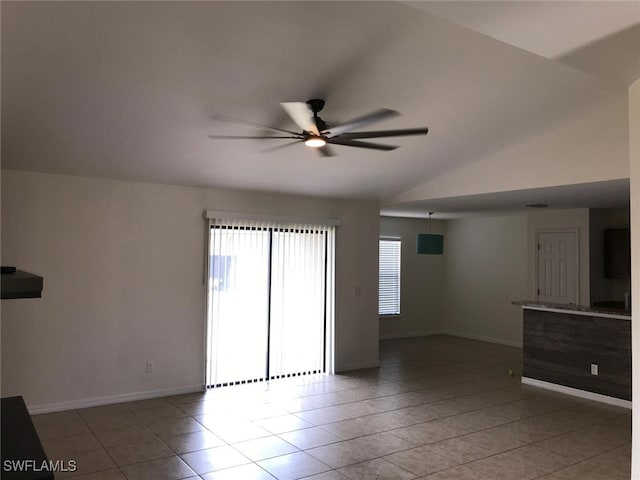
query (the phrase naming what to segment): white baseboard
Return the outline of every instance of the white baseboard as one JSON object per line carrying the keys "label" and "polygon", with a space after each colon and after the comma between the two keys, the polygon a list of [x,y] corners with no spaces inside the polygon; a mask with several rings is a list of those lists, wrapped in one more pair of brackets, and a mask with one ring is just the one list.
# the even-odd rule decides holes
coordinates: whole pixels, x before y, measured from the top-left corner
{"label": "white baseboard", "polygon": [[421,332],[399,333],[395,334],[381,335],[379,340],[396,339],[407,338],[411,338],[435,335],[444,333],[438,330],[433,330],[435,331]]}
{"label": "white baseboard", "polygon": [[33,405],[28,405],[27,407],[30,414],[40,414],[105,405],[160,397],[190,393],[203,391],[203,385],[187,386],[161,389],[115,395],[96,397],[47,404]]}
{"label": "white baseboard", "polygon": [[470,339],[492,343],[495,343],[520,348],[523,346],[521,341],[512,341],[498,338],[475,335],[462,332],[447,330],[435,330],[427,332],[422,332],[395,334],[380,336],[380,340],[391,339],[410,338],[435,335],[447,335]]}
{"label": "white baseboard", "polygon": [[632,409],[632,402],[625,400],[574,388],[552,383],[526,377],[522,377],[522,384],[524,384],[549,390],[569,395],[596,401],[629,409]]}
{"label": "white baseboard", "polygon": [[341,373],[355,370],[371,368],[376,368],[380,366],[379,361],[377,360],[375,361],[349,364],[337,366],[335,368],[335,373]]}
{"label": "white baseboard", "polygon": [[513,341],[502,339],[482,336],[464,333],[455,331],[443,330],[441,334],[454,336],[476,340],[492,343],[494,343],[520,348],[523,346],[521,341]]}

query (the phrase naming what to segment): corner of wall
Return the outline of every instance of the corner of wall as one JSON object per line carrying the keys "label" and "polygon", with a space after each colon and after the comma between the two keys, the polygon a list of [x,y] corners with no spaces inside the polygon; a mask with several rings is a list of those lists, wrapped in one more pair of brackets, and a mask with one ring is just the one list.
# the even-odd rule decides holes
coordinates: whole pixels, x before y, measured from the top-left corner
{"label": "corner of wall", "polygon": [[[629,87],[629,125],[630,155],[631,201],[631,224],[632,276],[632,296],[636,304],[640,303],[640,254],[636,254],[640,251],[640,78]],[[633,405],[632,422],[632,463],[631,478],[640,478],[640,344],[640,323],[637,319],[639,308],[634,308],[632,315],[632,388]]]}

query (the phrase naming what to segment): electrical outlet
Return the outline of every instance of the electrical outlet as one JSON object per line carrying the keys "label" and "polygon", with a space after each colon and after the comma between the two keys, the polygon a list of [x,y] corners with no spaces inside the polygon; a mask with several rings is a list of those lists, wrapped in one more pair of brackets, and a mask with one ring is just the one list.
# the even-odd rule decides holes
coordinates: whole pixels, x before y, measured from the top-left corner
{"label": "electrical outlet", "polygon": [[591,374],[597,376],[598,374],[598,365],[596,364],[591,364]]}
{"label": "electrical outlet", "polygon": [[155,362],[153,361],[147,361],[146,366],[146,373],[153,373],[155,368]]}

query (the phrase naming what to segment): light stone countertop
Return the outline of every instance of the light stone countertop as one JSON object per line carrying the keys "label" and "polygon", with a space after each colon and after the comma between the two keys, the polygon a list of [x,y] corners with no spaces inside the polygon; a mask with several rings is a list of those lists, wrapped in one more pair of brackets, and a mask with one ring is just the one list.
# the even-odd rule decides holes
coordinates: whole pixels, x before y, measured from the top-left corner
{"label": "light stone countertop", "polygon": [[588,306],[572,304],[563,304],[544,302],[525,300],[518,300],[511,303],[515,305],[520,305],[524,308],[553,311],[566,313],[608,317],[631,320],[631,312],[627,310],[611,308],[592,307]]}

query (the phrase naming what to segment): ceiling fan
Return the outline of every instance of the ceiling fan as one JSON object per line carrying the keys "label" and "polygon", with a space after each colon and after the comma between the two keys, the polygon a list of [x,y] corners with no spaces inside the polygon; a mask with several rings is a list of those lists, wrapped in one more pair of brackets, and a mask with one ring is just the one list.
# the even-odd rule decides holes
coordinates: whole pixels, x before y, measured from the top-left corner
{"label": "ceiling fan", "polygon": [[324,156],[336,156],[329,145],[338,145],[386,151],[393,150],[398,146],[361,141],[364,139],[416,135],[425,135],[429,132],[427,127],[420,128],[353,132],[370,124],[400,115],[397,111],[386,109],[379,109],[341,124],[331,125],[324,122],[318,115],[325,105],[325,101],[321,99],[312,99],[306,102],[286,102],[281,105],[294,122],[303,131],[297,132],[221,116],[213,116],[216,120],[243,125],[259,129],[273,131],[274,135],[239,136],[217,135],[208,135],[213,139],[295,139],[294,141],[263,150],[272,151],[300,143],[304,143]]}

